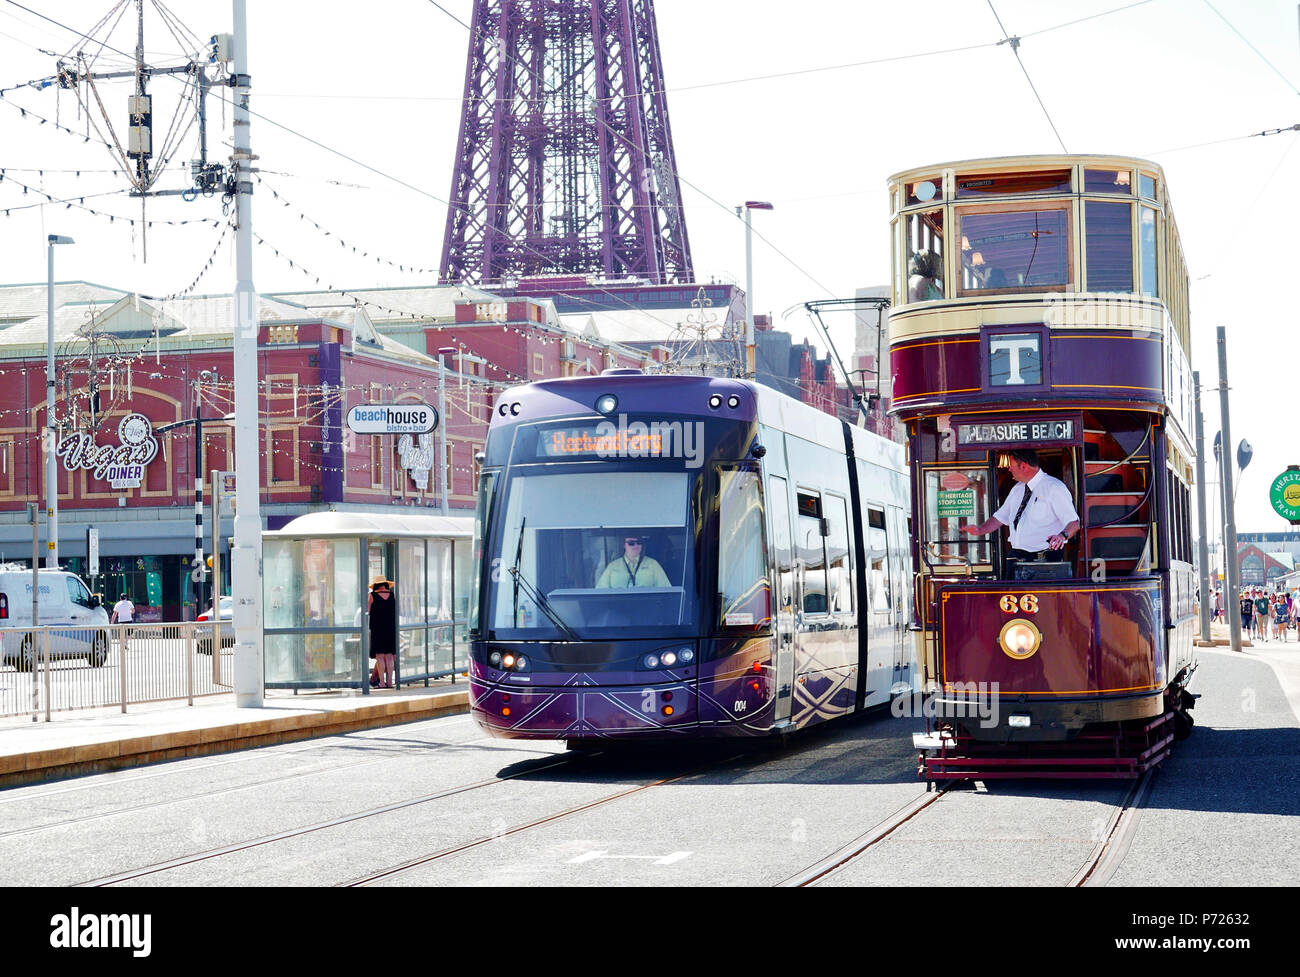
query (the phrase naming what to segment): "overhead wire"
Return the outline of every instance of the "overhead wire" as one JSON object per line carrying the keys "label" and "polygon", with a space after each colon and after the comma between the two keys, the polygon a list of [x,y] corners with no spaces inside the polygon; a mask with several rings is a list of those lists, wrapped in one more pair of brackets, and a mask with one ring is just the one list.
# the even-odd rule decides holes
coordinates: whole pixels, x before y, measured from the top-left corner
{"label": "overhead wire", "polygon": [[1004,35],[1004,40],[999,42],[1008,44],[1049,124],[1061,147],[1063,153],[1068,154],[1068,150],[1060,134],[1019,53],[1020,36],[1011,36],[1006,30],[991,0],[986,1]]}

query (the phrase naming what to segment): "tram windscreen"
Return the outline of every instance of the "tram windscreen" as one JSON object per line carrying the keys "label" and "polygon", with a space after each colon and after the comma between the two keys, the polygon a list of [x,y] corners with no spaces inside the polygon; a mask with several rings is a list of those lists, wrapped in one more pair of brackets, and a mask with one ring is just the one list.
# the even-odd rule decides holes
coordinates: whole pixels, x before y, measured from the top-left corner
{"label": "tram windscreen", "polygon": [[487,620],[498,637],[524,639],[596,638],[685,634],[694,630],[697,609],[692,569],[694,541],[689,502],[692,477],[682,472],[604,470],[511,475],[495,515],[498,525],[492,532],[493,550],[487,554]]}

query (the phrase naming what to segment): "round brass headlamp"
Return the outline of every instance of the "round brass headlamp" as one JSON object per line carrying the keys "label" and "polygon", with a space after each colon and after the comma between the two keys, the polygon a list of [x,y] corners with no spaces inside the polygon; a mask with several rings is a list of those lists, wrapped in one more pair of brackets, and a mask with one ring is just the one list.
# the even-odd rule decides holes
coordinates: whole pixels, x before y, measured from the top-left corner
{"label": "round brass headlamp", "polygon": [[1016,660],[1026,660],[1036,653],[1042,642],[1041,632],[1032,621],[1022,618],[1015,618],[1006,622],[999,635],[999,644],[1004,653],[1009,657]]}

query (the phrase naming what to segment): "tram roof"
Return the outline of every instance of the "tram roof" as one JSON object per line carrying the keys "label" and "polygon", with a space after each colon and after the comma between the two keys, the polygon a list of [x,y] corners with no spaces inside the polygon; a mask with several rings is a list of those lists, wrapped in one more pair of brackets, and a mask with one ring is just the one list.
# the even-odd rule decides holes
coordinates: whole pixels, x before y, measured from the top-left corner
{"label": "tram roof", "polygon": [[264,536],[280,538],[355,538],[364,536],[374,538],[396,538],[433,537],[459,539],[471,537],[473,532],[473,518],[468,516],[445,516],[403,511],[385,513],[333,511],[308,513],[294,519],[279,530],[264,532]]}
{"label": "tram roof", "polygon": [[936,163],[911,168],[891,175],[887,182],[892,183],[914,177],[933,174],[937,171],[951,169],[960,171],[987,170],[1047,169],[1082,164],[1096,164],[1100,166],[1133,166],[1152,170],[1164,177],[1163,168],[1155,162],[1139,157],[1104,154],[1059,154],[1055,155],[1038,155],[991,157]]}

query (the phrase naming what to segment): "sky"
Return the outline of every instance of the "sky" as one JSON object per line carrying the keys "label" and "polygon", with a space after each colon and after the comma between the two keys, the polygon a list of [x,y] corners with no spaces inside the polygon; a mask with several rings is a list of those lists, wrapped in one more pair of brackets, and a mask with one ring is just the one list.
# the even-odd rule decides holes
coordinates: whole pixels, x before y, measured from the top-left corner
{"label": "sky", "polygon": [[[655,6],[677,163],[696,278],[744,282],[744,233],[733,206],[746,200],[769,200],[775,209],[754,214],[754,308],[822,347],[801,303],[889,282],[887,178],[912,167],[990,156],[1060,152],[1109,153],[1150,159],[1164,167],[1192,281],[1193,367],[1201,372],[1206,443],[1219,431],[1217,326],[1226,330],[1233,441],[1248,440],[1255,452],[1237,487],[1238,532],[1289,530],[1268,502],[1271,480],[1300,458],[1292,395],[1300,381],[1299,314],[1284,290],[1300,271],[1300,131],[1254,135],[1300,123],[1300,6],[1290,0],[933,0],[923,5],[866,0],[658,0]],[[248,5],[253,147],[261,172],[254,199],[255,285],[261,292],[429,284],[440,263],[473,0],[377,0],[369,4],[251,0]],[[145,205],[151,229],[127,224],[141,209],[71,93],[14,86],[53,74],[55,58],[91,46],[59,23],[130,52],[136,43],[133,2],[112,33],[93,32],[116,0],[0,0],[0,283],[40,283],[46,279],[46,234],[68,235],[77,243],[56,249],[56,275],[154,295],[233,289],[233,235],[220,236],[221,200],[156,198]],[[171,0],[166,9],[197,39],[231,30],[231,4]],[[179,63],[195,46],[163,22],[153,0],[146,0],[145,47],[152,64]],[[155,138],[161,138],[175,112],[179,83],[153,79]],[[230,112],[212,100],[209,158],[229,155]],[[159,186],[182,187],[198,142],[192,129],[176,142],[175,167]],[[98,91],[119,133],[125,127],[127,84],[103,81]],[[842,357],[852,352],[848,317],[831,328]],[[112,71],[125,61],[107,51],[95,68]],[[1004,36],[1020,36],[1019,65]]]}

